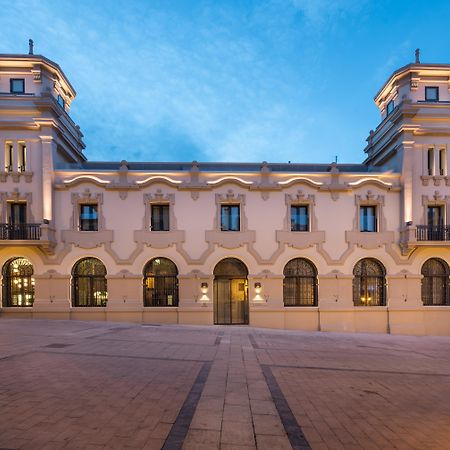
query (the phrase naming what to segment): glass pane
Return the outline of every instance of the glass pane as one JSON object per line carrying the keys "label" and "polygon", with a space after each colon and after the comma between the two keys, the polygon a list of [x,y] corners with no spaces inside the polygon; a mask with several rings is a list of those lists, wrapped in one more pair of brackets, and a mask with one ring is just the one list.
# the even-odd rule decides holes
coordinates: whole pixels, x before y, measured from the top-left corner
{"label": "glass pane", "polygon": [[239,206],[235,206],[237,205],[231,207],[231,223],[230,230],[235,231],[239,231],[240,229],[240,210]]}
{"label": "glass pane", "polygon": [[24,79],[11,79],[11,92],[14,93],[24,93]]}
{"label": "glass pane", "polygon": [[98,231],[98,219],[97,204],[89,204],[87,205],[80,205],[80,231]]}
{"label": "glass pane", "polygon": [[360,231],[365,232],[373,232],[377,231],[376,210],[376,206],[360,206]]}

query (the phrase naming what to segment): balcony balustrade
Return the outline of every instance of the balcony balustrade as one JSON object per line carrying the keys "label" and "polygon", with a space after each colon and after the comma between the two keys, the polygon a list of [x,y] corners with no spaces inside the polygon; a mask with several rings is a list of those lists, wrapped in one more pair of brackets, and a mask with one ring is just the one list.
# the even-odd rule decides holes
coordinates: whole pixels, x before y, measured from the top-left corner
{"label": "balcony balustrade", "polygon": [[41,224],[31,223],[33,224],[0,224],[0,240],[39,240],[41,236]]}
{"label": "balcony balustrade", "polygon": [[450,241],[450,225],[431,226],[425,225],[416,225],[416,241]]}

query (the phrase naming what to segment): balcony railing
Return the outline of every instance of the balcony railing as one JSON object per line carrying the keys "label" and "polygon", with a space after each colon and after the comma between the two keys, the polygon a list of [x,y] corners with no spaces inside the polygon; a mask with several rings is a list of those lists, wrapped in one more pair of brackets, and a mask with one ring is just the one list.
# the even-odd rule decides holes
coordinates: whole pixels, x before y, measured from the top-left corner
{"label": "balcony railing", "polygon": [[41,237],[41,224],[0,224],[0,240],[39,240]]}
{"label": "balcony railing", "polygon": [[450,241],[450,225],[433,226],[423,225],[416,225],[416,237],[417,241]]}

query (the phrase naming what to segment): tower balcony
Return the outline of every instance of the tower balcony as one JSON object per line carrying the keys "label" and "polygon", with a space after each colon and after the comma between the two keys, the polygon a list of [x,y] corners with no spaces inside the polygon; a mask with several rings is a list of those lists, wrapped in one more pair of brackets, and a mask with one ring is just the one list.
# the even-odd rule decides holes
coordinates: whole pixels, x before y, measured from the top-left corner
{"label": "tower balcony", "polygon": [[403,254],[407,254],[417,247],[435,247],[450,246],[450,225],[441,225],[437,226],[423,225],[419,225],[415,226],[409,226],[400,231],[400,245]]}
{"label": "tower balcony", "polygon": [[44,224],[36,223],[12,224],[1,223],[0,226],[0,246],[19,246],[23,247],[30,246],[38,246],[47,253],[51,254],[56,246],[55,229],[50,228],[49,224],[43,223]]}

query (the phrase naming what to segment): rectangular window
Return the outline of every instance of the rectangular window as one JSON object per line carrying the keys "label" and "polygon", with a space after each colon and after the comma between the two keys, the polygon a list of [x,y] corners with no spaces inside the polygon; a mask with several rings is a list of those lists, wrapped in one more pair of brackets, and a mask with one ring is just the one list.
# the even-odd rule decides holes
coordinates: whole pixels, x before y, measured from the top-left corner
{"label": "rectangular window", "polygon": [[26,203],[22,202],[20,203],[9,203],[9,214],[8,221],[10,225],[25,225],[26,223]]}
{"label": "rectangular window", "polygon": [[427,167],[428,175],[433,175],[434,159],[434,150],[433,148],[429,148],[427,152]]}
{"label": "rectangular window", "polygon": [[435,102],[439,101],[439,87],[432,87],[429,86],[425,87],[425,100],[428,101]]}
{"label": "rectangular window", "polygon": [[240,205],[221,205],[221,231],[240,231]]}
{"label": "rectangular window", "polygon": [[12,172],[13,166],[13,144],[11,143],[6,143],[5,146],[5,171],[8,172]]}
{"label": "rectangular window", "polygon": [[439,152],[439,175],[444,176],[445,174],[446,157],[446,153],[445,149],[440,149]]}
{"label": "rectangular window", "polygon": [[169,231],[169,205],[165,204],[164,205],[160,205],[154,204],[156,205],[151,205],[151,231]]}
{"label": "rectangular window", "polygon": [[376,206],[360,206],[360,232],[377,232],[377,225]]}
{"label": "rectangular window", "polygon": [[438,227],[443,225],[444,224],[444,220],[443,207],[439,206],[429,206],[427,209],[427,216],[428,226],[431,227]]}
{"label": "rectangular window", "polygon": [[25,80],[23,79],[10,79],[10,92],[14,94],[21,94],[25,93]]}
{"label": "rectangular window", "polygon": [[98,206],[95,204],[81,204],[80,208],[79,227],[80,231],[98,231]]}
{"label": "rectangular window", "polygon": [[309,210],[308,205],[291,205],[291,231],[309,231]]}
{"label": "rectangular window", "polygon": [[394,102],[392,99],[387,105],[386,112],[387,116],[388,116],[393,112],[394,108]]}
{"label": "rectangular window", "polygon": [[65,105],[65,102],[62,96],[60,95],[58,95],[57,100],[58,104],[64,109]]}
{"label": "rectangular window", "polygon": [[18,165],[18,171],[21,172],[25,172],[26,170],[26,144],[24,143],[19,143]]}

